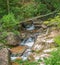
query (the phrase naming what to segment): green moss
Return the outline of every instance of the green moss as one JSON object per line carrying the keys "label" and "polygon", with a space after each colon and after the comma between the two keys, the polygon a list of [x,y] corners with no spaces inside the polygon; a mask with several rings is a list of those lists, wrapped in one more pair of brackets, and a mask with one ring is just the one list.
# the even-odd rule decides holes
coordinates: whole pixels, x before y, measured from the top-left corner
{"label": "green moss", "polygon": [[49,21],[44,21],[43,24],[48,25],[49,23]]}
{"label": "green moss", "polygon": [[54,38],[55,43],[60,46],[60,36],[58,36]]}

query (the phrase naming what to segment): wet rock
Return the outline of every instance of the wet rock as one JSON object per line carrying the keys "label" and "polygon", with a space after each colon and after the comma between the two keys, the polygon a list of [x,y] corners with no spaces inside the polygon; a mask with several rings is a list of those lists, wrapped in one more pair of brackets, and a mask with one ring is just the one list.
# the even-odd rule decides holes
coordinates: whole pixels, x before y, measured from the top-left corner
{"label": "wet rock", "polygon": [[10,45],[15,46],[19,44],[20,40],[18,36],[11,32],[9,32],[7,36],[7,45]]}
{"label": "wet rock", "polygon": [[35,61],[34,54],[30,54],[28,57],[28,60],[31,61]]}
{"label": "wet rock", "polygon": [[13,57],[18,57],[22,55],[25,51],[27,48],[27,46],[18,46],[16,47],[15,47],[11,49],[10,50],[12,58]]}
{"label": "wet rock", "polygon": [[47,26],[42,24],[42,26],[41,24],[42,28],[46,29],[47,27]]}
{"label": "wet rock", "polygon": [[26,34],[24,30],[23,33],[22,31],[20,35],[21,39],[22,39],[26,38]]}
{"label": "wet rock", "polygon": [[33,61],[38,61],[40,59],[40,55],[39,55],[35,53],[31,53],[28,57],[28,60]]}
{"label": "wet rock", "polygon": [[11,57],[11,61],[16,60],[22,60],[22,58],[20,57]]}
{"label": "wet rock", "polygon": [[21,57],[23,61],[27,60],[29,55],[32,53],[31,50],[32,49],[27,49]]}
{"label": "wet rock", "polygon": [[3,48],[1,49],[0,50],[0,65],[11,65],[10,58],[10,54],[8,50],[6,49],[8,48]]}

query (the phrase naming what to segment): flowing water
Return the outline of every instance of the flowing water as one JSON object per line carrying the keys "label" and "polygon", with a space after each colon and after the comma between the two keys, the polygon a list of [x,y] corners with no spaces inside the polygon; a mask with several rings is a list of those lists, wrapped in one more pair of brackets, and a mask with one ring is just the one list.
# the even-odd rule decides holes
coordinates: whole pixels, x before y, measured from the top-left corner
{"label": "flowing water", "polygon": [[29,24],[26,28],[26,30],[34,30],[35,28],[36,27],[32,24],[30,27]]}
{"label": "flowing water", "polygon": [[[20,44],[20,45],[27,46],[29,47],[22,56],[21,55],[22,60],[26,60],[29,55],[30,55],[31,51],[31,49],[34,44],[35,39],[38,34],[39,33],[37,33],[33,35],[33,38],[32,36],[28,38],[25,38]],[[35,29],[35,27],[32,23],[32,25],[28,25],[26,26],[26,30],[30,31]],[[17,57],[15,56],[11,56],[11,60],[15,60]]]}
{"label": "flowing water", "polygon": [[20,45],[28,46],[30,48],[33,46],[34,42],[34,38],[30,37],[31,38],[25,39],[23,40],[21,44],[20,42]]}

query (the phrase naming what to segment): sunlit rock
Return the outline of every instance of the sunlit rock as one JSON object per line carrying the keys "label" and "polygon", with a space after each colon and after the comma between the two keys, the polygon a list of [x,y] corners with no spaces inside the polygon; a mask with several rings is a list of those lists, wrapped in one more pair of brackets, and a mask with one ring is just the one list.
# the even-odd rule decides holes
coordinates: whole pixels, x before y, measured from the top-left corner
{"label": "sunlit rock", "polygon": [[27,46],[18,46],[16,47],[15,47],[11,49],[10,48],[11,56],[12,57],[18,57],[22,55],[25,51],[27,48]]}
{"label": "sunlit rock", "polygon": [[49,35],[48,36],[48,37],[53,38],[60,34],[60,31],[54,30],[52,31],[51,31]]}
{"label": "sunlit rock", "polygon": [[58,49],[56,48],[52,48],[50,49],[46,49],[42,51],[45,53],[49,53],[53,51],[56,51]]}
{"label": "sunlit rock", "polygon": [[37,51],[41,51],[44,47],[45,46],[41,44],[37,44],[33,46],[32,49],[32,50]]}

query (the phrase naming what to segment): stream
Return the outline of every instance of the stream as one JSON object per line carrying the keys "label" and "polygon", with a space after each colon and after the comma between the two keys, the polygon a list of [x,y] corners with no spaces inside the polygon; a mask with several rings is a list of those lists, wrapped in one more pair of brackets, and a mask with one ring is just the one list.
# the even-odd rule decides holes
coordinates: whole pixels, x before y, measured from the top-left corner
{"label": "stream", "polygon": [[[16,59],[19,57],[24,61],[28,59],[30,55],[32,56],[33,55],[33,57],[32,58],[35,58],[35,60],[37,60],[42,58],[43,59],[44,57],[48,57],[49,55],[48,53],[50,53],[51,51],[54,50],[55,45],[54,45],[54,40],[53,40],[53,37],[51,38],[51,37],[50,38],[48,34],[49,33],[49,28],[48,29],[46,29],[46,31],[43,30],[43,34],[41,30],[38,33],[36,32],[33,34],[31,33],[31,36],[28,37],[23,39],[24,39],[21,41],[21,43],[19,43],[19,46],[26,46],[28,47],[22,55],[17,57],[17,56],[11,55],[11,60],[14,60]],[[32,25],[27,25],[27,26],[24,26],[25,30],[27,30],[27,31],[32,31],[35,30],[35,26],[32,24]],[[35,51],[35,53],[32,52],[32,50]],[[38,51],[39,51],[39,54],[38,54]],[[34,48],[32,49],[32,47]],[[51,49],[52,47],[53,49]],[[41,56],[40,54],[42,54]],[[47,35],[48,35],[48,36]],[[32,55],[31,55],[32,54]],[[31,60],[32,60],[32,59]]]}
{"label": "stream", "polygon": [[[28,38],[25,38],[20,44],[20,46],[28,46],[29,48],[25,51],[23,55],[21,56],[22,60],[27,60],[27,58],[31,53],[32,50],[31,49],[35,42],[35,40],[38,35],[38,33],[35,33],[33,36],[32,38],[32,36]],[[31,31],[35,29],[35,26],[33,24],[31,25],[24,26],[27,31]],[[11,60],[15,60],[17,57],[13,55],[13,57],[11,54]]]}

